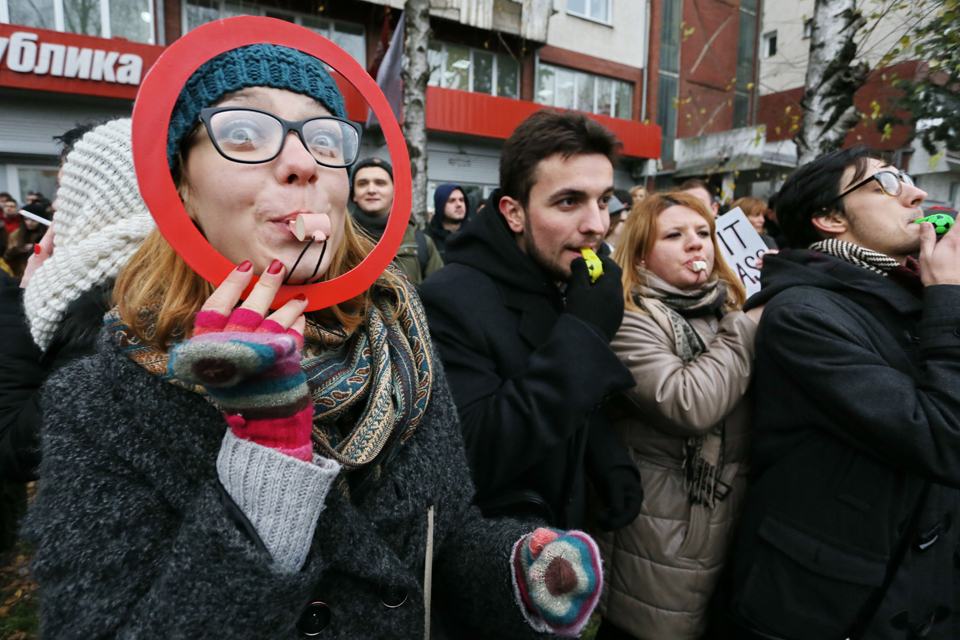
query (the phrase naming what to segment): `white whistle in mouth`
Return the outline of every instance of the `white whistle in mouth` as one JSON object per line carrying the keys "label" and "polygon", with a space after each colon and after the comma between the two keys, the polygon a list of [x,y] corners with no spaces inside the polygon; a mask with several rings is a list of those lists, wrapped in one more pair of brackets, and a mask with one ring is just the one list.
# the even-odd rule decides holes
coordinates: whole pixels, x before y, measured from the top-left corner
{"label": "white whistle in mouth", "polygon": [[692,261],[692,270],[698,273],[706,269],[707,265],[705,261]]}
{"label": "white whistle in mouth", "polygon": [[315,242],[323,242],[329,237],[331,229],[331,225],[329,217],[325,214],[300,214],[293,220],[288,223],[293,233],[299,241],[303,241],[311,237]]}

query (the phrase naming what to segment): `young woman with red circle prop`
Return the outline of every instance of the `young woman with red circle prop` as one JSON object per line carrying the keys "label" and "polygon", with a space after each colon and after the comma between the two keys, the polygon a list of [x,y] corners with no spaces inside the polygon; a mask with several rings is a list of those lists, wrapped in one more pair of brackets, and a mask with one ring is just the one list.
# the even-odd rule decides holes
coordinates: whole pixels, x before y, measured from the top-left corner
{"label": "young woman with red circle prop", "polygon": [[[37,549],[34,572],[44,590],[41,630],[47,638],[208,638],[394,638],[463,637],[533,638],[543,631],[576,636],[596,604],[603,583],[596,546],[586,534],[536,529],[533,522],[482,519],[475,506],[456,413],[416,292],[390,264],[409,218],[409,167],[403,140],[381,93],[363,69],[334,44],[305,29],[267,18],[243,17],[214,22],[192,31],[165,51],[144,82],[134,112],[134,153],[140,189],[159,227],[120,273],[98,353],[52,377],[45,410],[40,492],[27,522]],[[349,167],[358,160],[361,128],[347,118],[343,97],[324,62],[358,88],[378,115],[393,155],[398,195],[385,234],[376,248],[356,230],[347,209]]]}

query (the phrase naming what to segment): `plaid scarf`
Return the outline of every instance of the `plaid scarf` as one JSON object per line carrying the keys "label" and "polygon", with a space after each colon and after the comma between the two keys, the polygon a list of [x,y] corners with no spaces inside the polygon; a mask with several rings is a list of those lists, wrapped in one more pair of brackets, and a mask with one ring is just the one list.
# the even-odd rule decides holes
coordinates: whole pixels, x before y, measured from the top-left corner
{"label": "plaid scarf", "polygon": [[[357,331],[347,335],[342,326],[325,327],[308,320],[301,363],[313,397],[314,409],[312,438],[315,453],[338,461],[347,473],[340,476],[340,488],[346,495],[357,494],[375,484],[384,469],[395,457],[423,418],[429,398],[433,376],[432,348],[424,310],[417,296],[404,287],[400,291],[402,300],[394,302],[385,295],[376,296],[364,322]],[[188,385],[173,377],[167,366],[170,354],[140,341],[120,318],[119,309],[115,308],[105,318],[106,327],[124,353],[148,371],[164,380],[209,397],[202,387]],[[389,324],[385,320],[404,301],[406,310]]]}
{"label": "plaid scarf", "polygon": [[[686,318],[713,315],[721,312],[727,296],[726,284],[715,277],[698,289],[682,290],[670,285],[648,270],[638,267],[644,285],[635,292],[634,301],[649,313],[668,334],[673,336],[676,354],[685,365],[690,364],[706,350],[706,346]],[[725,424],[723,420],[704,435],[686,437],[684,444],[684,454],[685,486],[692,504],[701,504],[713,508],[720,497],[717,492],[724,461]]]}

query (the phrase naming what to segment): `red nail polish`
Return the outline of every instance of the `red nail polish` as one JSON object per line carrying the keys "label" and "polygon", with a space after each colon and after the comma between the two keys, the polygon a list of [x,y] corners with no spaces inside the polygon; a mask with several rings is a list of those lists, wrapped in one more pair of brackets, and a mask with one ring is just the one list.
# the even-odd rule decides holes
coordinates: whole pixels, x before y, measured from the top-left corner
{"label": "red nail polish", "polygon": [[294,299],[299,301],[302,302],[306,301],[307,298],[305,294],[302,293],[295,295]]}
{"label": "red nail polish", "polygon": [[239,266],[235,269],[240,272],[245,272],[249,271],[252,267],[252,261],[247,260],[238,265]]}
{"label": "red nail polish", "polygon": [[282,270],[283,266],[282,262],[276,259],[275,258],[268,268],[267,273],[274,275],[278,274]]}
{"label": "red nail polish", "polygon": [[34,252],[37,256],[38,255],[42,252],[42,249],[40,245],[38,244],[34,244]]}

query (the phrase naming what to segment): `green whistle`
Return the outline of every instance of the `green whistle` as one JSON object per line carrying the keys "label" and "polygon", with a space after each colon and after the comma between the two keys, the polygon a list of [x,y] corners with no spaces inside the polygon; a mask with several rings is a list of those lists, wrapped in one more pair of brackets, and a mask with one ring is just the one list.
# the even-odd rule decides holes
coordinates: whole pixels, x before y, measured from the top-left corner
{"label": "green whistle", "polygon": [[915,223],[919,224],[923,222],[929,222],[933,225],[937,235],[943,235],[952,227],[955,221],[949,215],[937,213],[939,214],[932,214],[914,221]]}

